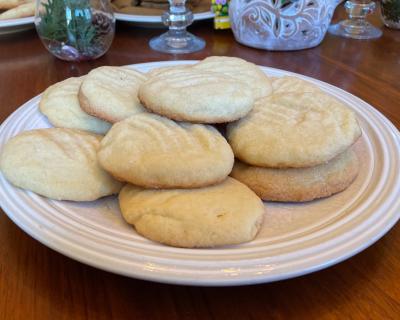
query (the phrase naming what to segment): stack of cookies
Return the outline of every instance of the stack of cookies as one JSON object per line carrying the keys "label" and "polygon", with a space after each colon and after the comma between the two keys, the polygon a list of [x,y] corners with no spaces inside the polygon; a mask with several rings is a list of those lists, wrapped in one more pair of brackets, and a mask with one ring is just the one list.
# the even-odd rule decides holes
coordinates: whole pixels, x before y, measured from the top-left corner
{"label": "stack of cookies", "polygon": [[[232,150],[225,138],[210,124],[228,122],[242,118],[253,108],[255,97],[254,90],[234,77],[222,73],[209,71],[207,66],[190,66],[170,67],[153,70],[147,75],[147,79],[139,86],[138,95],[140,101],[147,111],[127,118],[114,124],[103,140],[98,156],[100,165],[118,179],[128,183],[121,191],[119,197],[121,211],[127,222],[133,224],[139,233],[155,241],[181,247],[206,247],[240,243],[253,239],[259,230],[263,217],[264,207],[261,201],[248,187],[229,176],[235,159]],[[263,74],[263,80],[271,87],[269,79]],[[80,96],[85,94],[82,85]]]}
{"label": "stack of cookies", "polygon": [[361,134],[357,121],[352,111],[337,100],[309,84],[302,84],[303,80],[296,80],[289,78],[283,78],[278,80],[283,86],[285,81],[294,84],[294,90],[281,93],[281,89],[274,85],[273,95],[257,100],[253,109],[248,116],[235,123],[229,124],[227,128],[227,137],[237,159],[231,175],[251,188],[264,200],[302,202],[332,195],[347,188],[358,174],[358,160],[351,147]]}
{"label": "stack of cookies", "polygon": [[[6,178],[16,186],[59,200],[87,201],[118,193],[121,212],[126,221],[134,226],[137,232],[152,240],[177,247],[210,247],[240,243],[252,240],[260,229],[264,213],[264,206],[260,198],[279,201],[305,201],[330,195],[346,188],[358,173],[357,159],[350,147],[361,133],[353,112],[336,100],[312,85],[296,78],[286,77],[272,80],[255,65],[238,58],[210,57],[196,64],[154,69],[146,74],[124,67],[100,67],[81,78],[71,78],[52,86],[45,91],[40,102],[40,110],[56,128],[35,130],[23,133],[11,139],[3,150],[0,159],[0,168]],[[213,125],[228,123],[225,138]]]}

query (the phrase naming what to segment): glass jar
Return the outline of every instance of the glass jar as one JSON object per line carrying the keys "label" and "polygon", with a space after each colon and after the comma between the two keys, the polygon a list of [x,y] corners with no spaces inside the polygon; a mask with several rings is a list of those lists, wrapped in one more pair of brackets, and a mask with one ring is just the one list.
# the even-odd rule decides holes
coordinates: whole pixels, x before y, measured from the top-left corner
{"label": "glass jar", "polygon": [[381,0],[380,4],[383,23],[388,27],[391,28],[400,29],[400,0]]}
{"label": "glass jar", "polygon": [[73,61],[91,60],[101,56],[110,48],[115,32],[115,20],[109,0],[37,0],[35,19],[35,25],[39,36],[46,48],[54,55],[62,60]]}

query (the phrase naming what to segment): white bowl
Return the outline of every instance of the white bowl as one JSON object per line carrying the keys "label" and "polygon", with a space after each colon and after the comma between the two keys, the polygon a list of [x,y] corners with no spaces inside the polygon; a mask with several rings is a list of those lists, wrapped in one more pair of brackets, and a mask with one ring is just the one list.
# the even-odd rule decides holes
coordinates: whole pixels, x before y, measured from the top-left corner
{"label": "white bowl", "polygon": [[232,30],[237,41],[248,46],[271,50],[295,50],[309,48],[319,45],[323,39],[330,23],[335,8],[342,1],[336,0],[231,0],[229,7],[229,12]]}

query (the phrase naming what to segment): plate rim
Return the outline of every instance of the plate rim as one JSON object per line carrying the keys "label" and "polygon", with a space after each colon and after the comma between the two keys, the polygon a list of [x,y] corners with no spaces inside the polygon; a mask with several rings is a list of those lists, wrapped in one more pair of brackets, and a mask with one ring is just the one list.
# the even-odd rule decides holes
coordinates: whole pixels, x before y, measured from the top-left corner
{"label": "plate rim", "polygon": [[[9,207],[5,208],[4,201],[1,206],[8,217],[22,229],[34,238],[52,249],[65,255],[73,259],[100,269],[140,279],[172,284],[207,286],[220,286],[243,285],[271,282],[287,279],[303,275],[323,269],[345,260],[355,255],[370,246],[378,240],[393,227],[400,217],[400,210],[397,210],[397,214],[392,215],[388,221],[384,224],[384,227],[373,233],[373,237],[367,241],[363,241],[357,246],[350,251],[346,251],[332,259],[318,263],[294,272],[290,272],[282,273],[273,277],[262,277],[244,278],[238,277],[214,279],[205,279],[200,277],[182,278],[177,275],[174,277],[168,277],[158,274],[144,271],[140,272],[136,270],[116,270],[116,268],[103,263],[100,257],[92,260],[89,256],[81,256],[77,257],[77,251],[71,253],[71,248],[61,248],[41,234],[36,234],[27,224],[12,213]],[[360,103],[368,105],[381,119],[390,130],[399,145],[400,143],[400,134],[395,126],[385,117],[381,113],[366,102],[344,90],[317,79],[280,69],[261,66],[265,70],[273,70],[285,74],[289,74],[328,86],[332,89],[355,99]],[[193,63],[198,62],[195,60],[182,60],[178,61],[159,61],[129,65],[129,67],[135,68],[169,65],[175,65]],[[0,126],[0,137],[5,127],[17,111],[39,99],[40,94],[25,103],[13,112]],[[0,196],[5,191],[0,187]],[[400,200],[397,208],[400,209]],[[367,231],[373,230],[370,227]]]}
{"label": "plate rim", "polygon": [[[161,23],[161,15],[139,15],[129,14],[114,12],[114,16],[116,20],[121,21],[127,22],[150,23]],[[30,17],[25,17],[12,19],[8,19],[0,20],[0,29],[5,28],[21,26],[21,25],[34,24],[35,16],[28,16]],[[211,10],[192,14],[195,21],[205,20],[213,18],[215,14]]]}
{"label": "plate rim", "polygon": [[30,16],[28,17],[18,18],[14,19],[10,19],[0,20],[0,30],[1,28],[14,27],[29,24],[34,24],[34,20],[35,18],[34,16]]}
{"label": "plate rim", "polygon": [[[116,20],[119,21],[129,22],[144,23],[162,23],[161,16],[162,15],[138,15],[121,13],[115,12],[114,15]],[[198,21],[203,20],[210,19],[214,17],[214,13],[211,11],[204,11],[206,12],[194,13],[193,15],[194,21]]]}

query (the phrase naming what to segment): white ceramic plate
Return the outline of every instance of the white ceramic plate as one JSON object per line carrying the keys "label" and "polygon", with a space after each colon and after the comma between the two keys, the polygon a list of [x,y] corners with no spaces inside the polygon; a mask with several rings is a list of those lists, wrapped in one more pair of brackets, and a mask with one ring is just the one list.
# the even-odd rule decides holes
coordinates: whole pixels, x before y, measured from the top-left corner
{"label": "white ceramic plate", "polygon": [[[163,26],[162,22],[161,17],[160,15],[151,16],[145,15],[136,15],[130,14],[114,13],[116,20],[121,21],[130,22],[135,24],[144,25],[152,25]],[[214,17],[214,13],[210,11],[206,11],[208,12],[195,13],[193,14],[194,18],[194,21],[209,19]]]}
{"label": "white ceramic plate", "polygon": [[30,29],[34,27],[34,16],[30,17],[29,17],[14,19],[0,20],[0,35],[9,34],[25,30]]}
{"label": "white ceramic plate", "polygon": [[[54,201],[14,187],[0,175],[0,198],[2,208],[14,222],[33,237],[53,249],[81,262],[109,271],[137,278],[167,283],[199,285],[231,285],[264,283],[298,276],[330,266],[354,255],[372,244],[385,234],[398,221],[400,214],[400,141],[398,131],[383,115],[366,103],[346,92],[323,82],[303,77],[345,102],[357,113],[363,133],[362,139],[355,146],[361,161],[360,175],[346,191],[325,199],[303,204],[291,204],[267,203],[265,221],[261,231],[254,241],[241,245],[211,249],[183,249],[170,247],[149,241],[135,233],[134,229],[125,223],[121,217],[116,199],[112,197],[89,203],[81,203]],[[22,131],[50,126],[38,110],[39,96],[29,101],[12,114],[0,127],[0,150],[8,139]],[[138,64],[133,67],[145,72],[155,67],[192,63],[187,61]],[[269,68],[263,68],[270,76],[294,75],[285,71]]]}

